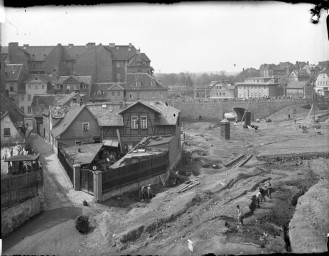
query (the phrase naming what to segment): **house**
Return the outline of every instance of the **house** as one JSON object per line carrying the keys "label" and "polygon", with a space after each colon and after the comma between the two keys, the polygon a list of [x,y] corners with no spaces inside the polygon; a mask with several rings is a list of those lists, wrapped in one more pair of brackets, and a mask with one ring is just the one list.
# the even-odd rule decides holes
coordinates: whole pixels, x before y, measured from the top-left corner
{"label": "house", "polygon": [[24,136],[11,119],[7,111],[1,115],[1,147],[3,147],[5,145],[14,145],[18,143],[23,143],[24,141]]}
{"label": "house", "polygon": [[92,85],[92,76],[80,76],[73,75],[69,76],[60,76],[58,79],[54,88],[54,93],[69,94],[73,92],[78,92],[86,95],[87,99],[89,99]]}
{"label": "house", "polygon": [[2,92],[3,93],[0,93],[1,98],[0,101],[0,114],[5,114],[3,113],[7,112],[15,126],[19,128],[24,130],[26,114],[18,107],[16,103]]}
{"label": "house", "polygon": [[312,65],[309,64],[305,65],[302,69],[306,71],[310,77],[313,77],[317,75],[320,70],[321,70],[319,66],[315,65]]}
{"label": "house", "polygon": [[146,54],[139,51],[130,43],[127,45],[116,45],[112,43],[108,45],[96,44],[91,42],[84,45],[76,45],[70,44],[66,46],[59,44],[55,46],[29,46],[27,43],[20,47],[17,42],[11,42],[4,50],[6,53],[7,58],[10,63],[23,64],[29,74],[51,74],[56,73],[61,76],[79,75],[80,76],[92,76],[93,82],[117,82],[124,81],[129,64],[129,72],[134,72],[140,70],[151,73],[154,69],[150,67],[150,61]]}
{"label": "house", "polygon": [[51,130],[50,135],[50,142],[54,150],[57,152],[58,147],[62,145],[69,146],[78,145],[84,143],[91,143],[96,141],[100,136],[100,128],[97,122],[96,118],[88,108],[84,105],[72,105],[71,107],[62,120]]}
{"label": "house", "polygon": [[210,97],[210,87],[206,85],[199,85],[195,87],[194,94],[194,98],[201,98],[206,99]]}
{"label": "house", "polygon": [[315,84],[315,88],[314,88],[317,94],[327,97],[329,97],[329,63],[327,67],[327,68],[324,69],[320,71],[316,77]]}
{"label": "house", "polygon": [[128,60],[127,69],[127,73],[146,73],[152,76],[153,74],[154,69],[150,66],[150,60],[145,53],[140,53],[140,51],[136,51],[138,52],[132,57]]}
{"label": "house", "polygon": [[146,101],[165,100],[168,96],[168,88],[162,84],[149,74],[145,73],[127,73],[126,79],[126,83],[124,84],[125,94],[125,101],[130,102],[135,101],[139,99]]}
{"label": "house", "polygon": [[212,81],[209,86],[210,86],[210,98],[213,99],[232,99],[236,98],[236,90],[235,86],[225,81]]}
{"label": "house", "polygon": [[287,77],[291,72],[293,68],[293,64],[289,62],[281,62],[277,65],[273,64],[262,64],[259,69],[261,78],[262,77],[273,77],[280,78]]}
{"label": "house", "polygon": [[106,101],[115,102],[124,100],[124,89],[123,84],[125,83],[94,83],[92,86],[90,97],[90,101],[95,102],[99,102]]}
{"label": "house", "polygon": [[286,90],[285,95],[286,96],[292,98],[312,98],[313,94],[313,86],[311,80],[307,81],[289,81],[285,89]]}
{"label": "house", "polygon": [[33,74],[28,76],[28,78],[24,81],[25,85],[25,90],[19,94],[18,101],[18,105],[22,111],[23,111],[28,115],[26,116],[31,116],[33,115],[32,110],[32,106],[31,106],[33,99],[35,95],[43,95],[54,92],[53,91],[53,87],[56,79],[54,76],[43,74]]}
{"label": "house", "polygon": [[21,91],[24,91],[24,79],[26,72],[25,68],[23,64],[5,64],[5,90],[7,94],[10,98],[14,99],[17,104],[18,104],[18,96]]}
{"label": "house", "polygon": [[290,73],[288,78],[290,82],[291,81],[303,81],[308,80],[310,79],[310,75],[308,74],[306,70],[302,69],[298,70],[296,69],[294,70]]}
{"label": "house", "polygon": [[240,98],[254,98],[275,97],[282,96],[284,92],[283,91],[282,87],[279,86],[278,80],[277,78],[269,77],[251,77],[253,78],[248,78],[242,83],[236,83],[237,91],[237,97]]}

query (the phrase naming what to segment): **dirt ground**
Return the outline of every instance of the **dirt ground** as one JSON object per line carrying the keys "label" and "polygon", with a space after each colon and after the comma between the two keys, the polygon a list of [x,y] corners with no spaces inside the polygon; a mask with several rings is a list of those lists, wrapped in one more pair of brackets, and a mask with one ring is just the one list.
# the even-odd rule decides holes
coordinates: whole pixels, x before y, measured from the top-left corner
{"label": "dirt ground", "polygon": [[[166,187],[158,185],[153,186],[156,196],[148,202],[138,200],[138,192],[133,192],[108,200],[104,203],[68,210],[64,208],[44,212],[3,240],[3,251],[7,254],[68,254],[72,255],[139,254],[188,255],[187,239],[192,240],[195,255],[208,253],[221,254],[266,254],[276,252],[326,252],[326,235],[329,231],[328,211],[329,207],[327,202],[329,178],[328,174],[329,160],[324,158],[305,160],[296,159],[288,162],[279,161],[271,163],[258,160],[255,156],[310,152],[329,152],[329,119],[322,121],[320,129],[308,129],[307,134],[297,127],[304,122],[309,110],[298,106],[296,120],[287,118],[293,107],[287,107],[269,117],[273,122],[260,121],[258,130],[244,129],[241,124],[231,124],[231,140],[226,140],[220,137],[220,128],[216,123],[184,121],[183,128],[187,143],[178,169],[182,183],[177,185],[173,184],[171,179]],[[271,180],[273,192],[271,199],[267,196],[258,209],[256,205],[255,196],[259,184]],[[74,218],[82,213],[87,214],[90,219],[92,228],[87,234],[81,235],[74,227]],[[224,164],[241,154],[251,154],[254,156],[241,168],[225,167]],[[183,182],[191,178],[197,180],[201,183],[182,193],[177,192],[184,186]],[[242,209],[244,225],[238,225],[236,205]],[[317,109],[316,116],[325,114],[329,111]]]}

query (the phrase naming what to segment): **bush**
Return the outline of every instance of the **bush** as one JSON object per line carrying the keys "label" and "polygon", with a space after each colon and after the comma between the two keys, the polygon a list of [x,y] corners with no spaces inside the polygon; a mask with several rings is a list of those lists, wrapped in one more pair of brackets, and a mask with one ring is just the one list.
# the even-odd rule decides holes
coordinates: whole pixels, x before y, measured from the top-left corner
{"label": "bush", "polygon": [[83,202],[84,207],[85,206],[89,206],[88,202],[85,200]]}
{"label": "bush", "polygon": [[89,228],[89,223],[90,225],[88,217],[89,216],[81,215],[80,216],[79,215],[75,221],[76,226],[75,224],[75,226],[77,230],[81,233],[85,233],[88,232]]}

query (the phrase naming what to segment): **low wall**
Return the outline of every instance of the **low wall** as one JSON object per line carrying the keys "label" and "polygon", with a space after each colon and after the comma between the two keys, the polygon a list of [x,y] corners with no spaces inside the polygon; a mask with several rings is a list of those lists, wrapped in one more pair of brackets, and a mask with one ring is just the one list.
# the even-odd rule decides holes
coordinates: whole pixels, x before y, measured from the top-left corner
{"label": "low wall", "polygon": [[19,204],[5,210],[1,211],[1,233],[2,237],[5,237],[15,229],[19,227],[29,219],[42,211],[42,196],[36,196],[23,202]]}
{"label": "low wall", "polygon": [[292,105],[301,104],[305,104],[308,102],[301,100],[282,100],[250,101],[235,101],[231,101],[221,102],[193,102],[195,101],[187,102],[168,102],[173,106],[181,111],[181,117],[183,118],[194,119],[201,116],[203,120],[219,120],[223,119],[224,113],[229,112],[234,108],[242,108],[247,109],[251,112],[254,119],[261,119],[266,117],[287,106]]}

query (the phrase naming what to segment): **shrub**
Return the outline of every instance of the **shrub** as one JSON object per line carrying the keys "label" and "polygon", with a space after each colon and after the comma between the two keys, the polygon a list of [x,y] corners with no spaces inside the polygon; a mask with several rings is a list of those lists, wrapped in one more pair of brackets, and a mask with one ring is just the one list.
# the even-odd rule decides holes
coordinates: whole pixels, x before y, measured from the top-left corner
{"label": "shrub", "polygon": [[88,202],[85,200],[83,202],[84,207],[85,206],[89,206]]}
{"label": "shrub", "polygon": [[89,216],[81,215],[80,216],[79,215],[75,221],[76,226],[75,224],[75,226],[77,230],[81,233],[85,233],[88,232],[89,228],[89,223],[90,225],[88,217]]}

